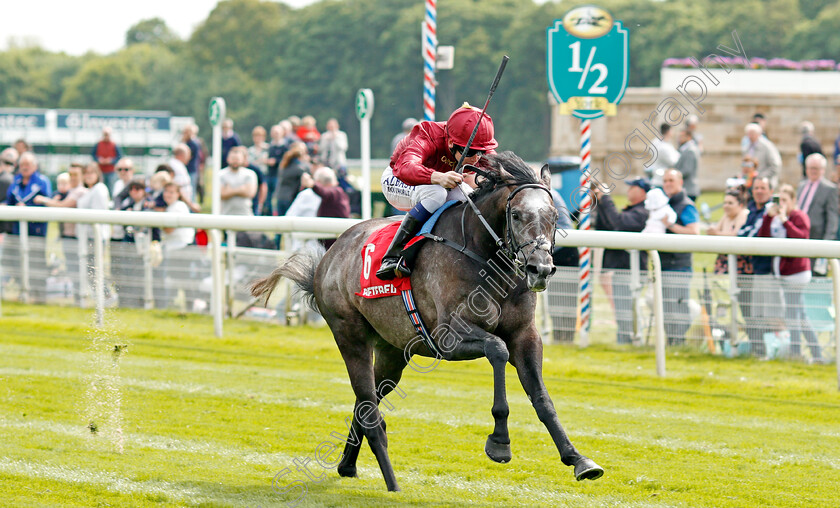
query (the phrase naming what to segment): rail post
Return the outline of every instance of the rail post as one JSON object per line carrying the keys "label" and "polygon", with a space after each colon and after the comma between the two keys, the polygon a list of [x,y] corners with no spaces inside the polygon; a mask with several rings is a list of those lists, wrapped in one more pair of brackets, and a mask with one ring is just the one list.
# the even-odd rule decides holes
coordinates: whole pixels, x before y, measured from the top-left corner
{"label": "rail post", "polygon": [[838,390],[840,390],[840,347],[838,339],[840,336],[840,262],[835,257],[829,260],[831,268],[833,287],[833,299],[835,315],[834,314],[835,323],[834,330],[835,360],[835,364],[837,371]]}
{"label": "rail post", "polygon": [[99,224],[92,225],[94,246],[94,280],[95,308],[96,324],[97,328],[104,328],[104,259],[103,238],[102,229]]}
{"label": "rail post", "polygon": [[730,331],[730,343],[733,348],[737,340],[739,331],[737,318],[739,305],[739,298],[740,290],[738,286],[737,273],[737,256],[734,254],[728,254],[727,259],[729,282],[728,295],[729,293],[731,307],[730,312],[731,316]]}
{"label": "rail post", "polygon": [[658,251],[651,249],[648,253],[652,265],[651,278],[654,289],[654,323],[656,335],[655,351],[657,375],[661,377],[666,377],[665,352],[665,340],[662,281],[662,274],[660,257]]}
{"label": "rail post", "polygon": [[211,311],[214,321],[214,333],[217,338],[222,338],[223,334],[223,329],[224,287],[221,246],[221,232],[217,229],[208,230],[211,247],[211,267],[212,285],[213,289],[211,292]]}
{"label": "rail post", "polygon": [[30,262],[29,249],[30,251],[28,228],[28,221],[20,221],[19,224],[19,246],[21,269],[21,300],[25,303],[31,303],[30,298],[31,283],[30,278]]}

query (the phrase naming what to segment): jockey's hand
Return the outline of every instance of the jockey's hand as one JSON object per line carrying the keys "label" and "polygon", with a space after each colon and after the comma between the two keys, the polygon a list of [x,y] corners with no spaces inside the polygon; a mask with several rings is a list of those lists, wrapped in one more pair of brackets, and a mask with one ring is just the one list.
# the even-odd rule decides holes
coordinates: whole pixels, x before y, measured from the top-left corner
{"label": "jockey's hand", "polygon": [[450,171],[445,173],[437,172],[432,173],[431,178],[432,183],[440,185],[447,189],[451,189],[455,187],[463,181],[463,177],[461,174],[454,171]]}

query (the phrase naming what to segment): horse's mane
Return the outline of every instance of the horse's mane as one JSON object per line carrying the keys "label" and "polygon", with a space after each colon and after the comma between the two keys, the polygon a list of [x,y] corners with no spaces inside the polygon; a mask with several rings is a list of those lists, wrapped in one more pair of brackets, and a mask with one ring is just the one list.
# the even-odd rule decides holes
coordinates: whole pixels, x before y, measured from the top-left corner
{"label": "horse's mane", "polygon": [[501,186],[531,184],[537,184],[541,183],[536,172],[518,156],[511,151],[507,151],[490,155],[482,159],[482,169],[491,174],[491,178],[478,177],[478,186],[471,196],[474,200],[490,195]]}

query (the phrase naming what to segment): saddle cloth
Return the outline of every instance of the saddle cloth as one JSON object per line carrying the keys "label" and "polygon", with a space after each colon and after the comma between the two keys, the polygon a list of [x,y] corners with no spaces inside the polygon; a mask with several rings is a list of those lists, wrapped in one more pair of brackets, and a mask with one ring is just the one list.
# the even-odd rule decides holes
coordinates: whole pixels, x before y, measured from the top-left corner
{"label": "saddle cloth", "polygon": [[[381,265],[382,259],[397,231],[401,222],[395,222],[374,230],[363,245],[361,252],[362,262],[362,270],[360,276],[360,291],[355,294],[364,298],[377,298],[400,295],[402,291],[411,289],[410,277],[396,278],[390,281],[384,281],[375,276]],[[418,234],[408,242],[403,252],[409,260],[413,260],[425,238],[423,235],[430,233],[443,211],[459,202],[454,200],[446,203],[436,211],[422,227]]]}

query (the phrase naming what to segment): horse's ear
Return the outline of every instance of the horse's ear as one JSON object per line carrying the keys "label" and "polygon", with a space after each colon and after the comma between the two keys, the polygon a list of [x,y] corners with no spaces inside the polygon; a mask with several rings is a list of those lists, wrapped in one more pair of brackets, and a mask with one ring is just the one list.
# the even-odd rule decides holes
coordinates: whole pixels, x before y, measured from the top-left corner
{"label": "horse's ear", "polygon": [[540,171],[540,179],[541,183],[550,189],[551,187],[551,173],[548,164],[545,164]]}

